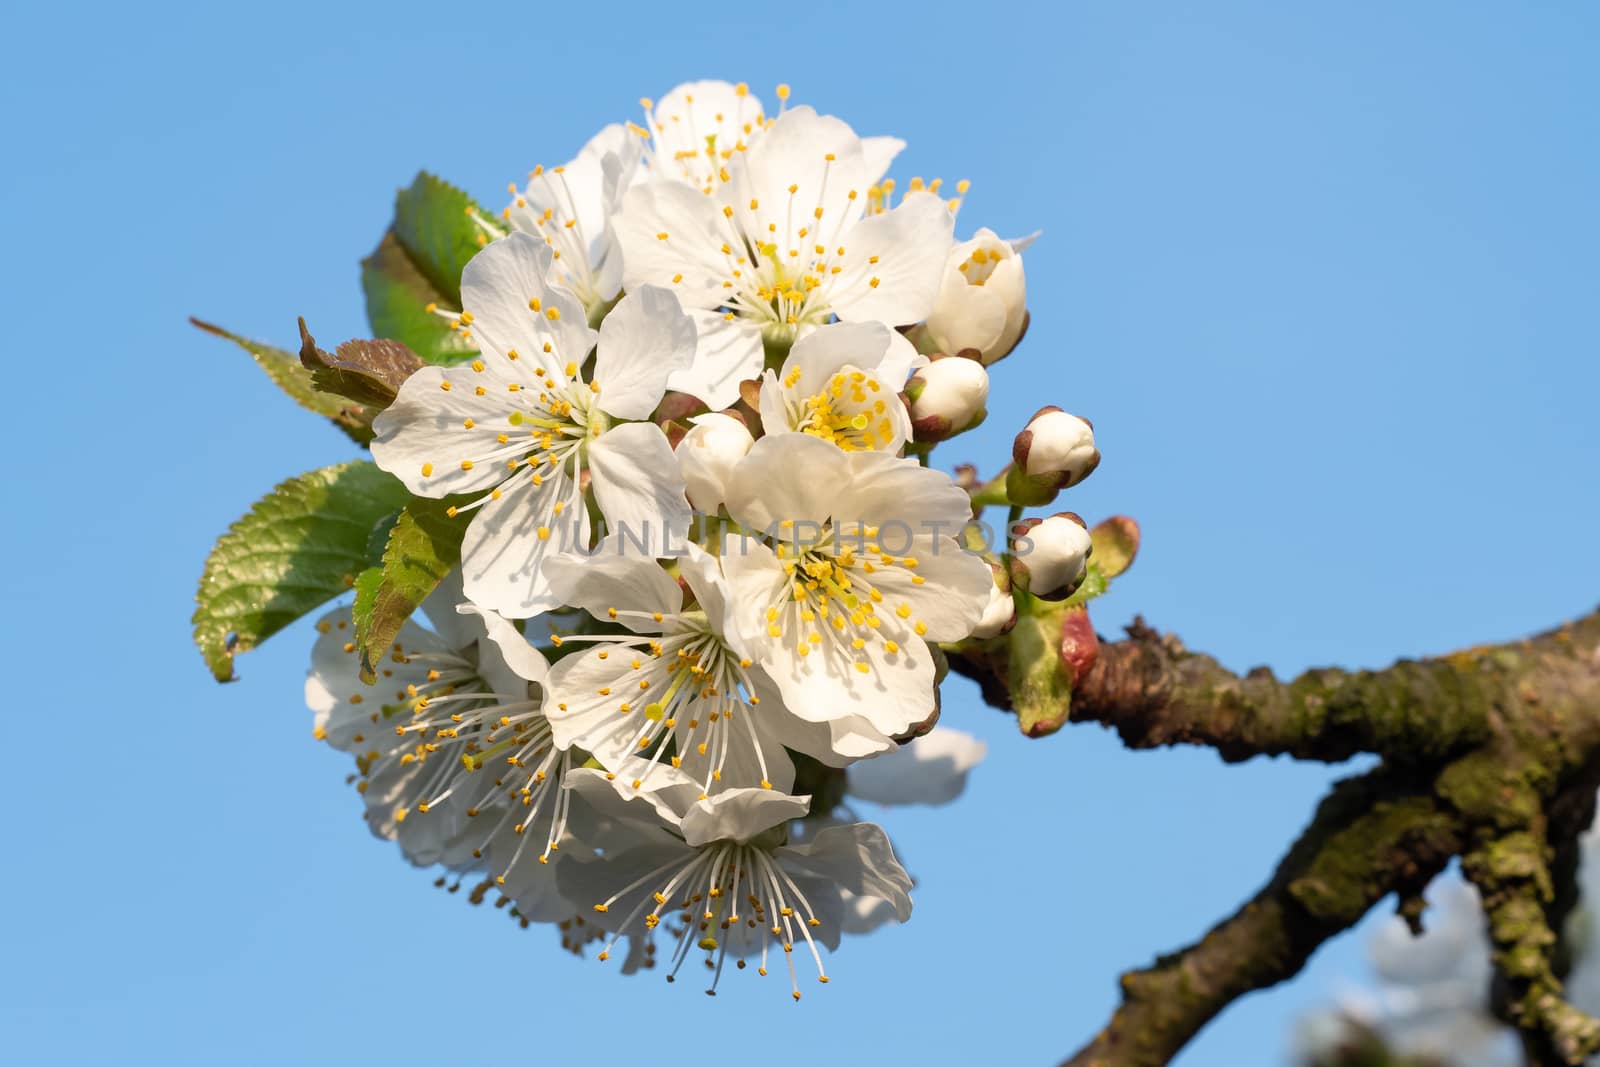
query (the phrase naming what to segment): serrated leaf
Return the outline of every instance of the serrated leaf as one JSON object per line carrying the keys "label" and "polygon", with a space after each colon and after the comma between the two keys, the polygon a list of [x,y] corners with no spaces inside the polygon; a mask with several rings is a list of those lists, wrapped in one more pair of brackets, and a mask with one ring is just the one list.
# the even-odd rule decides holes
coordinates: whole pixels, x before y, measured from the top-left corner
{"label": "serrated leaf", "polygon": [[242,337],[211,323],[192,317],[188,320],[199,329],[232,342],[247,351],[267,375],[285,393],[303,407],[332,421],[355,442],[365,447],[372,438],[370,416],[361,405],[315,389],[311,374],[293,353]]}
{"label": "serrated leaf", "polygon": [[481,249],[483,232],[472,217],[484,215],[473,199],[460,189],[426,172],[420,172],[409,187],[397,192],[393,232],[421,274],[454,306],[459,307],[461,274],[468,261]]}
{"label": "serrated leaf", "polygon": [[449,298],[435,288],[415,265],[391,229],[386,233],[373,253],[362,262],[362,282],[369,324],[375,336],[401,341],[426,362],[447,365],[463,362],[475,355],[477,350],[440,317],[426,310],[430,304],[452,306]]}
{"label": "serrated leaf", "polygon": [[298,321],[301,339],[300,362],[310,371],[315,388],[322,392],[336,394],[363,404],[373,416],[393,402],[400,387],[409,376],[426,365],[401,342],[390,340],[352,340],[339,345],[333,355],[319,349],[301,317]]}
{"label": "serrated leaf", "polygon": [[369,461],[356,461],[315,470],[285,481],[260,500],[217,541],[206,563],[199,585],[193,623],[195,641],[217,681],[233,681],[233,658],[348,588],[366,565],[367,538],[374,525],[410,498],[402,484]]}
{"label": "serrated leaf", "polygon": [[404,509],[392,528],[379,565],[362,574],[357,582],[353,619],[362,677],[371,682],[384,653],[409,617],[460,561],[460,548],[466,524],[465,517],[452,517],[447,513],[453,501],[416,498]]}

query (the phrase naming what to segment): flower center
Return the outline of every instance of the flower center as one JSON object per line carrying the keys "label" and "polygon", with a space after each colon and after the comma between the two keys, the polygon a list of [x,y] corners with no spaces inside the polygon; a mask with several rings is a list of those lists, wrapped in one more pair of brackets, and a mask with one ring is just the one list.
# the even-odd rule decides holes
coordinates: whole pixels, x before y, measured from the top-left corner
{"label": "flower center", "polygon": [[732,953],[740,970],[747,966],[744,957],[759,953],[758,974],[766,976],[769,951],[775,946],[782,948],[795,1001],[801,999],[792,954],[797,941],[803,941],[813,957],[820,982],[829,982],[811,931],[821,925],[804,893],[766,849],[753,843],[718,842],[656,868],[593,909],[604,914],[625,897],[647,890],[630,911],[597,959],[606,960],[613,945],[637,922],[654,931],[665,914],[681,917],[669,980],[674,982],[678,971],[696,948],[714,974],[707,993],[714,996],[726,959]]}
{"label": "flower center", "polygon": [[958,268],[968,284],[979,287],[983,286],[996,268],[1004,259],[1009,257],[1009,250],[979,247],[974,249],[967,259],[962,262]]}
{"label": "flower center", "polygon": [[[568,761],[566,754],[556,751],[538,699],[504,702],[463,656],[443,653],[415,653],[407,657],[396,647],[397,661],[427,669],[423,679],[396,691],[395,700],[372,715],[373,722],[393,731],[394,740],[358,755],[359,791],[365,795],[372,781],[387,771],[402,779],[390,812],[397,823],[429,814],[449,802],[458,805],[471,820],[490,809],[492,816],[473,829],[473,858],[482,858],[484,847],[497,830],[508,823],[519,836],[543,811],[552,816],[540,861],[545,862],[563,834],[569,799],[557,785]],[[497,874],[500,884],[522,855],[524,843],[520,843],[513,856]]]}
{"label": "flower center", "polygon": [[895,439],[893,425],[888,416],[883,387],[877,378],[855,368],[845,368],[835,373],[820,391],[808,397],[798,397],[793,393],[801,375],[798,370],[792,370],[783,382],[794,429],[830,441],[846,452],[889,448]]}
{"label": "flower center", "polygon": [[[719,781],[736,745],[749,745],[754,749],[764,788],[773,788],[753,719],[760,701],[747,670],[753,662],[734,653],[701,612],[691,611],[676,617],[673,624],[682,628],[652,640],[628,635],[584,635],[556,639],[557,645],[578,639],[610,645],[593,653],[597,659],[616,662],[618,674],[596,692],[601,697],[616,697],[618,713],[628,719],[626,750],[648,754],[653,767],[664,760],[681,770],[687,762],[699,771],[703,797]],[[635,617],[663,621],[651,614],[610,609],[610,617]],[[630,782],[634,789],[644,788],[650,777],[648,770]],[[569,708],[562,702],[557,708],[563,713]]]}
{"label": "flower center", "polygon": [[[776,639],[795,631],[797,652],[803,658],[817,653],[830,662],[847,663],[863,674],[873,669],[869,648],[892,658],[902,650],[896,635],[903,638],[907,625],[919,638],[928,631],[925,623],[914,618],[909,603],[895,604],[889,617],[878,612],[887,601],[871,576],[892,568],[913,573],[919,564],[917,558],[885,552],[879,542],[880,528],[858,524],[836,527],[831,523],[825,526],[816,544],[804,547],[780,540],[774,549],[788,578],[774,603],[764,612],[768,635]],[[921,575],[910,573],[911,584],[926,584]]]}

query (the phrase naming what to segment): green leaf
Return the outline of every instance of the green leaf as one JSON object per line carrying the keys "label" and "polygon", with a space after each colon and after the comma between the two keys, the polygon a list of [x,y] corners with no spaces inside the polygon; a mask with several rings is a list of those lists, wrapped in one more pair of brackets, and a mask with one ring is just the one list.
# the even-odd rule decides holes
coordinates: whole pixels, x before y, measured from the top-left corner
{"label": "green leaf", "polygon": [[393,232],[420,272],[454,306],[459,307],[461,274],[468,261],[481,249],[483,232],[472,218],[484,214],[470,196],[454,186],[426,172],[418,174],[412,185],[397,194]]}
{"label": "green leaf", "polygon": [[394,222],[373,254],[363,262],[363,285],[370,324],[376,336],[401,341],[427,362],[446,364],[462,362],[477,350],[445,321],[425,309],[432,303],[451,310],[460,308],[460,278],[465,265],[482,247],[483,232],[471,216],[488,217],[465,192],[425,172],[397,194]]}
{"label": "green leaf", "polygon": [[401,341],[426,362],[447,365],[463,362],[476,354],[476,349],[450,328],[445,320],[425,309],[432,304],[449,304],[447,298],[432,286],[412,262],[392,231],[387,232],[375,251],[362,264],[362,282],[370,327],[376,336]]}
{"label": "green leaf", "polygon": [[365,405],[373,416],[392,404],[404,380],[425,364],[401,342],[390,340],[352,340],[339,345],[333,355],[319,349],[301,317],[298,321],[301,340],[300,361],[311,373],[314,386],[321,392],[337,394]]}
{"label": "green leaf", "polygon": [[329,419],[358,444],[367,445],[373,436],[370,426],[370,414],[362,405],[316,390],[310,371],[290,352],[256,342],[232,333],[216,325],[191,317],[189,321],[199,329],[233,342],[250,353],[254,360],[285,393],[303,407]]}
{"label": "green leaf", "polygon": [[1140,544],[1140,530],[1136,521],[1130,517],[1120,515],[1110,517],[1099,523],[1090,531],[1093,548],[1093,558],[1104,572],[1106,578],[1113,578],[1125,572],[1133,562]]}
{"label": "green leaf", "polygon": [[377,665],[400,629],[421,603],[460,562],[460,549],[467,519],[449,515],[453,501],[416,498],[405,508],[392,528],[379,565],[364,572],[357,581],[354,609],[355,642],[360,656],[362,677],[369,682],[375,679]]}
{"label": "green leaf", "polygon": [[217,541],[206,563],[199,585],[193,623],[195,641],[217,681],[233,681],[233,656],[250,649],[295,620],[350,587],[366,563],[367,538],[374,525],[410,499],[402,484],[369,461],[356,461],[315,470],[286,481],[262,498]]}

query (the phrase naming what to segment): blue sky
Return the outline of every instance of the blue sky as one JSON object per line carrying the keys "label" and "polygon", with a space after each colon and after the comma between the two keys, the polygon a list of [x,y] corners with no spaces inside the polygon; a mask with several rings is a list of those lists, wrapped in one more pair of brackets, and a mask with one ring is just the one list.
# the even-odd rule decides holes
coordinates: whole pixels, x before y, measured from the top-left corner
{"label": "blue sky", "polygon": [[[356,264],[383,232],[395,188],[428,167],[489,200],[534,164],[562,162],[602,123],[636,115],[636,99],[698,76],[795,85],[795,99],[911,143],[895,173],[973,180],[959,227],[1045,235],[1026,255],[1034,327],[1023,348],[997,370],[990,422],[937,456],[996,470],[1022,420],[1047,401],[1094,418],[1105,463],[1070,503],[1089,518],[1127,511],[1144,523],[1144,555],[1094,615],[1104,634],[1138,613],[1234,666],[1363,665],[1522,634],[1590,609],[1600,596],[1597,395],[1597,8],[1584,4],[1366,3],[758,5],[697,9],[623,2],[601,5],[31,5],[8,12],[0,95],[8,162],[0,171],[12,410],[3,423],[14,519],[4,527],[12,710],[7,877],[0,879],[0,1038],[13,1064],[373,1063],[607,1054],[684,1064],[748,1045],[766,1062],[1052,1062],[1086,1040],[1114,1004],[1117,972],[1194,938],[1256,889],[1338,769],[1262,760],[1231,768],[1206,751],[1130,754],[1093,726],[1030,742],[959,682],[946,694],[947,721],[989,739],[991,755],[957,805],[884,816],[920,886],[912,923],[847,946],[830,985],[796,1006],[770,981],[727,982],[719,1000],[561,955],[553,938],[443,894],[364,829],[340,758],[312,742],[300,691],[311,634],[301,625],[241,661],[238,685],[214,686],[187,640],[192,588],[212,538],[280,478],[353,455],[347,441],[276,396],[243,355],[185,325],[190,313],[286,343],[300,314],[328,341],[364,333]],[[1363,967],[1358,937],[1321,952],[1301,980],[1236,1005],[1181,1057],[1184,1067],[1278,1060],[1293,1019]]]}

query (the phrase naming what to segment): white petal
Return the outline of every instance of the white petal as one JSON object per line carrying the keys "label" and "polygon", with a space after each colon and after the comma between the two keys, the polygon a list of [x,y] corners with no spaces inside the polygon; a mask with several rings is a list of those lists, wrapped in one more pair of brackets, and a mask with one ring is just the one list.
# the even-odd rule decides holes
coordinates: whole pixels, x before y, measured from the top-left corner
{"label": "white petal", "polygon": [[934,306],[952,237],[953,216],[943,201],[930,193],[911,193],[891,211],[862,220],[841,239],[849,254],[843,259],[844,270],[829,281],[828,296],[833,310],[844,320],[874,320],[897,326],[922,321]]}
{"label": "white petal", "polygon": [[641,776],[647,761],[638,760],[639,771],[626,766],[614,775],[592,769],[579,769],[568,772],[563,779],[563,787],[575,790],[600,813],[608,817],[653,828],[661,826],[676,827],[700,794],[699,786],[668,766],[657,766],[654,772],[659,778],[658,787],[648,790],[633,790],[622,780]]}
{"label": "white petal", "polygon": [[[462,274],[462,307],[474,316],[469,330],[485,352],[503,356],[514,350],[523,358],[535,359],[558,375],[567,361],[583,362],[595,341],[582,302],[567,289],[551,284],[547,277],[552,253],[542,240],[516,231],[503,239],[491,243],[469,261]],[[529,306],[536,299],[539,311]]]}
{"label": "white petal", "polygon": [[[483,457],[502,452],[497,436],[510,430],[509,379],[493,366],[479,375],[464,367],[424,367],[410,376],[401,387],[395,400],[374,419],[375,437],[371,445],[374,461],[383,469],[399,478],[413,494],[432,498],[486,491],[504,480],[508,474],[502,463],[484,461]],[[479,397],[474,390],[481,384],[486,394]]]}
{"label": "white petal", "polygon": [[[952,538],[922,536],[903,554],[918,560],[914,571],[898,566],[882,567],[871,578],[888,603],[908,605],[914,619],[926,625],[925,640],[936,642],[963,640],[976,627],[990,601],[991,590],[995,588],[992,569],[982,556],[970,552]],[[914,576],[924,579],[919,585],[912,580]]]}
{"label": "white petal", "polygon": [[[334,609],[318,621],[319,636],[313,646],[312,657],[305,684],[305,700],[314,715],[314,725],[320,736],[336,749],[349,752],[363,751],[386,733],[391,740],[393,731],[381,722],[381,704],[408,685],[424,681],[428,668],[395,661],[395,677],[381,679],[376,685],[363,682],[359,676],[359,655],[355,649],[350,607]],[[408,652],[438,653],[448,651],[447,646],[435,635],[408,621],[394,639]]]}
{"label": "white petal", "polygon": [[716,630],[725,632],[730,621],[728,615],[730,604],[730,583],[723,575],[719,559],[690,541],[687,546],[687,555],[679,559],[679,572],[693,593],[698,605]]}
{"label": "white petal", "polygon": [[880,322],[841,323],[821,327],[808,333],[795,342],[783,364],[780,376],[786,382],[794,371],[799,371],[799,377],[793,388],[803,395],[812,395],[822,390],[833,374],[849,365],[862,370],[875,370],[889,351],[891,330]]}
{"label": "white petal", "polygon": [[660,176],[679,178],[701,187],[720,170],[724,155],[762,134],[763,110],[760,98],[725,81],[705,80],[681,84],[662,96],[648,115],[654,135],[654,166]]}
{"label": "white petal", "polygon": [[[509,618],[527,618],[560,605],[560,600],[552,594],[541,569],[545,559],[573,546],[587,546],[588,522],[582,498],[574,482],[557,469],[551,469],[538,488],[522,476],[496,500],[486,503],[473,515],[462,544],[464,587],[470,601]],[[565,503],[559,520],[554,513],[557,502]],[[547,539],[537,536],[540,528],[548,531]]]}
{"label": "white petal", "polygon": [[669,375],[688,366],[696,351],[695,325],[671,292],[655,286],[645,286],[623,297],[601,323],[593,380],[600,388],[598,405],[610,415],[625,419],[647,419],[663,396]]}
{"label": "white petal", "polygon": [[984,742],[954,728],[938,727],[925,736],[913,740],[893,751],[852,765],[848,773],[848,791],[851,796],[886,805],[913,804],[937,805],[947,803],[960,795],[965,788],[968,772],[984,758],[987,747]]}
{"label": "white petal", "polygon": [[668,439],[660,428],[651,423],[630,423],[614,427],[589,444],[588,455],[595,495],[610,534],[630,539],[635,552],[642,551],[652,557],[665,556],[684,543],[691,517],[682,475]]}
{"label": "white petal", "polygon": [[720,249],[724,241],[725,221],[716,200],[681,182],[665,181],[634,186],[623,196],[622,209],[612,222],[623,252],[624,286],[630,292],[648,284],[669,287],[686,307],[714,308],[725,298],[721,284],[727,274]]}
{"label": "white petal", "polygon": [[764,531],[785,520],[796,524],[793,536],[803,542],[812,534],[801,523],[823,524],[833,514],[841,490],[851,478],[848,456],[828,441],[802,434],[782,434],[759,439],[746,457],[734,468],[728,487],[727,507],[731,515],[749,530]]}
{"label": "white petal", "polygon": [[527,682],[544,683],[549,673],[548,661],[511,622],[496,613],[469,603],[464,603],[458,606],[462,617],[477,617],[486,633],[480,645],[479,671],[481,676],[492,685],[497,693],[515,695],[517,691],[516,684],[499,680],[509,672],[511,677],[523,683],[521,689],[525,691]]}
{"label": "white petal", "polygon": [[786,870],[795,869],[820,877],[857,896],[881,899],[893,905],[898,919],[903,922],[910,918],[912,907],[910,892],[912,881],[896,857],[886,833],[874,823],[853,823],[823,828],[809,844],[779,849],[776,854]]}
{"label": "white petal", "polygon": [[[761,235],[784,249],[798,249],[815,243],[815,237],[801,238],[797,232],[803,228],[830,232],[859,218],[865,207],[870,182],[861,140],[846,123],[833,116],[819,116],[811,107],[802,106],[788,109],[754,143],[731,163],[733,202],[743,233]],[[814,213],[818,207],[823,211],[819,220]]]}
{"label": "white petal", "polygon": [[[679,586],[653,558],[642,555],[631,545],[622,547],[613,536],[601,542],[591,557],[575,565],[565,558],[548,562],[546,577],[552,591],[562,603],[581,608],[598,619],[606,619],[611,608],[619,611],[676,615],[682,608],[682,592]],[[619,615],[617,621],[637,632],[656,634],[662,632],[662,625],[651,620]]]}
{"label": "white petal", "polygon": [[805,816],[809,810],[810,796],[794,796],[758,787],[732,789],[694,803],[683,817],[681,827],[686,843],[696,847],[718,841],[744,842],[779,824]]}
{"label": "white petal", "polygon": [[876,452],[851,453],[847,459],[850,474],[839,482],[835,497],[836,514],[842,523],[858,521],[885,528],[885,550],[897,554],[908,554],[899,544],[905,537],[935,534],[956,538],[971,518],[970,498],[945,472],[920,466],[917,461]]}
{"label": "white petal", "polygon": [[740,398],[739,386],[742,381],[757,378],[761,372],[764,353],[760,322],[739,316],[729,319],[719,310],[697,309],[690,312],[697,334],[696,355],[688,367],[677,370],[668,379],[668,388],[697,397],[713,409],[723,409],[734,405]]}
{"label": "white petal", "polygon": [[729,536],[724,539],[720,558],[730,589],[728,616],[732,630],[738,634],[748,649],[755,649],[768,640],[765,612],[778,598],[788,583],[786,574],[773,551],[758,541]]}

